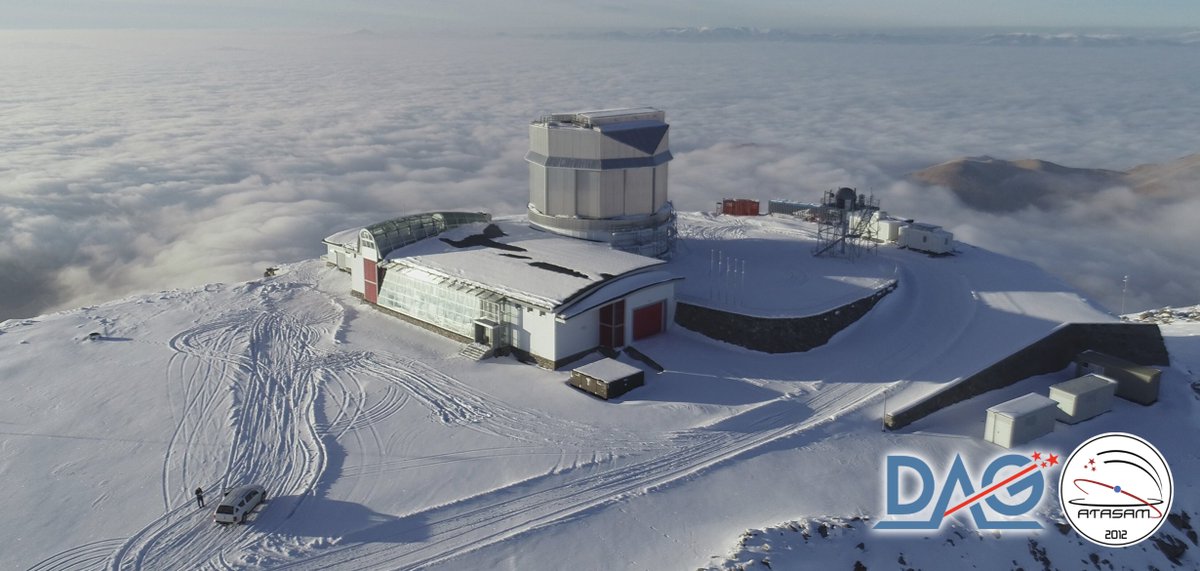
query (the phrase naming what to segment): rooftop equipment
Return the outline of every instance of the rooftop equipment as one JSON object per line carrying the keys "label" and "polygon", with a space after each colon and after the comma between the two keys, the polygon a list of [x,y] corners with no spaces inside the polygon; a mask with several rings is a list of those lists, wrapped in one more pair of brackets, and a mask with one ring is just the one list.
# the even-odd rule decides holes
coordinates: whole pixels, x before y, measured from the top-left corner
{"label": "rooftop equipment", "polygon": [[838,256],[857,259],[864,251],[874,251],[876,244],[874,236],[875,230],[875,218],[873,214],[879,210],[879,201],[872,196],[858,194],[855,189],[844,187],[835,190],[825,191],[817,216],[818,229],[817,234],[817,243],[813,250],[813,256]]}

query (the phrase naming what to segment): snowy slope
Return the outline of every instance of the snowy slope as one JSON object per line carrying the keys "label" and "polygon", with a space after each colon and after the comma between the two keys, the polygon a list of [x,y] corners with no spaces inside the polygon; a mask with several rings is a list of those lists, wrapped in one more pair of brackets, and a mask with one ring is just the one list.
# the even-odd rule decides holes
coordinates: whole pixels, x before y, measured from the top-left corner
{"label": "snowy slope", "polygon": [[[992,448],[974,437],[978,398],[932,417],[915,431],[881,433],[878,424],[883,405],[921,396],[939,384],[974,372],[1068,321],[1114,321],[1113,317],[1028,264],[960,244],[961,255],[939,259],[883,246],[868,265],[893,271],[902,285],[863,319],[822,348],[795,355],[762,355],[678,329],[637,346],[667,368],[634,392],[607,404],[564,386],[567,372],[547,372],[505,358],[477,363],[456,356],[461,346],[373,310],[347,294],[349,277],[315,261],[286,267],[281,275],[247,283],[165,292],[0,325],[0,449],[0,474],[11,492],[0,496],[3,512],[23,515],[0,522],[0,544],[7,566],[18,569],[481,569],[683,569],[706,565],[726,552],[742,531],[791,520],[877,513],[880,458],[893,445],[940,453],[988,454]],[[189,493],[198,485],[211,492],[250,481],[266,485],[270,499],[245,526],[217,527]],[[688,215],[680,223],[706,226],[704,241],[737,240],[739,233],[718,228],[746,222]],[[758,230],[760,247],[785,249],[806,238],[786,225]],[[1190,426],[1191,401],[1178,398],[1155,410]],[[1085,436],[1078,430],[1053,436],[1063,449]],[[1158,444],[1168,454],[1196,455],[1168,438]],[[1182,372],[1170,372],[1166,382],[1186,388]],[[787,258],[799,269],[810,263],[804,254]],[[994,550],[1024,549],[1024,544],[995,543]],[[1195,488],[1181,483],[1179,497],[1195,496]]]}

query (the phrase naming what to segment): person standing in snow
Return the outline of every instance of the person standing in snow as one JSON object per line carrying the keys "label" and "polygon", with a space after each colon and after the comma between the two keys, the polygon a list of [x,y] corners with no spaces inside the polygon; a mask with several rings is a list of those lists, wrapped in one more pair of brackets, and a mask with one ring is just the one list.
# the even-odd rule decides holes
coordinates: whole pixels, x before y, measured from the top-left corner
{"label": "person standing in snow", "polygon": [[205,506],[203,492],[202,488],[198,487],[195,491],[196,500],[199,508],[204,508]]}

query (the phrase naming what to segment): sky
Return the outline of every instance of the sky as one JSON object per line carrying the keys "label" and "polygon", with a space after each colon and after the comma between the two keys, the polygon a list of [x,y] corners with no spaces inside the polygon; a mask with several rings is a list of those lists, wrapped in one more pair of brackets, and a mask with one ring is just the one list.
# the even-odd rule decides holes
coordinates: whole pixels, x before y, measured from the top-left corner
{"label": "sky", "polygon": [[527,122],[547,112],[648,105],[664,109],[672,126],[671,198],[680,210],[704,210],[723,197],[818,199],[823,190],[849,185],[878,194],[887,211],[945,226],[965,241],[1035,262],[1113,310],[1200,303],[1200,250],[1191,247],[1200,200],[1194,192],[1169,199],[1145,199],[1118,187],[1053,211],[1030,209],[1002,216],[971,211],[946,192],[906,184],[906,173],[958,157],[1039,158],[1070,166],[1121,169],[1200,153],[1193,126],[1200,123],[1200,59],[1189,45],[1098,48],[778,42],[692,43],[482,36],[476,39],[292,32],[178,30],[26,31],[0,32],[0,158],[0,318],[25,317],[143,292],[254,278],[271,265],[320,256],[325,235],[406,213],[446,208],[521,214],[528,199]]}
{"label": "sky", "polygon": [[444,27],[485,28],[599,27],[750,26],[777,28],[823,26],[877,27],[976,26],[1087,26],[1091,27],[1168,26],[1200,26],[1200,6],[1188,0],[1146,0],[1139,2],[1115,0],[981,0],[970,2],[951,0],[913,0],[903,3],[886,0],[763,0],[752,2],[733,0],[603,0],[595,3],[576,0],[462,0],[447,2],[432,0],[350,0],[335,3],[315,0],[5,0],[3,28],[276,28],[348,26],[406,30]]}

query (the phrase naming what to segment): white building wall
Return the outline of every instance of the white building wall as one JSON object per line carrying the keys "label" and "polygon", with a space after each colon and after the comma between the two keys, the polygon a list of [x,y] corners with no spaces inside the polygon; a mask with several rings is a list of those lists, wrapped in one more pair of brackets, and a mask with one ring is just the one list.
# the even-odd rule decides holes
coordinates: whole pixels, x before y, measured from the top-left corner
{"label": "white building wall", "polygon": [[362,259],[358,257],[353,257],[349,262],[351,277],[351,290],[361,294],[365,292],[365,282],[363,268]]}
{"label": "white building wall", "polygon": [[[555,318],[553,312],[544,309],[522,304],[516,303],[511,306],[510,311],[511,334],[510,341],[514,347],[544,358],[553,359],[555,348]],[[521,305],[521,309],[517,310],[516,305]]]}
{"label": "white building wall", "polygon": [[597,308],[571,318],[562,323],[555,323],[556,328],[554,334],[557,339],[555,344],[553,356],[543,355],[557,360],[597,347],[599,343],[599,309]]}

